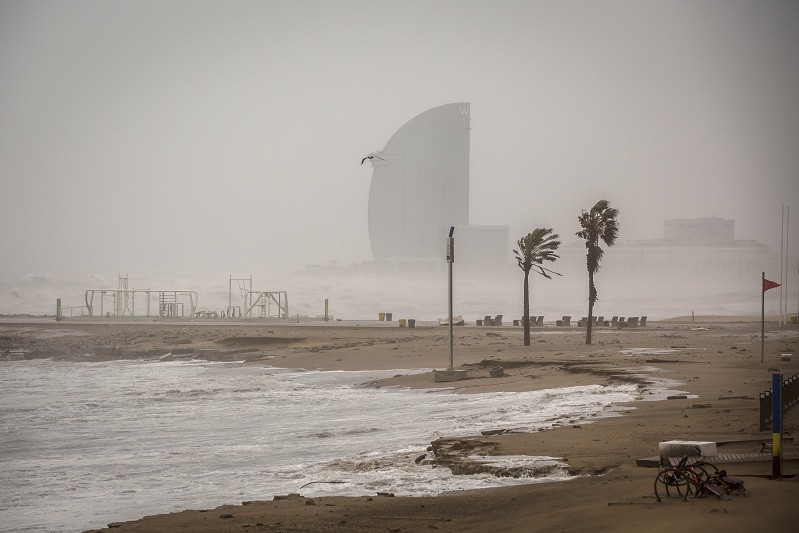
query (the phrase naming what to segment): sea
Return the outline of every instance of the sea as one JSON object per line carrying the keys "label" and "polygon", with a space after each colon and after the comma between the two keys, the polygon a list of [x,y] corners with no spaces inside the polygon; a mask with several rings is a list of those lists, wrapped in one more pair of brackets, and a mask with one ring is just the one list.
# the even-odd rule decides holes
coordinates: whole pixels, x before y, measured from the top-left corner
{"label": "sea", "polygon": [[110,523],[188,509],[210,508],[293,493],[309,497],[329,495],[373,495],[380,491],[403,495],[436,495],[445,492],[518,484],[569,480],[567,466],[556,457],[510,457],[502,464],[523,467],[527,477],[516,478],[488,475],[453,475],[448,469],[418,462],[433,440],[443,436],[476,435],[482,431],[503,430],[531,432],[616,414],[620,403],[636,400],[641,394],[634,384],[583,386],[530,392],[461,394],[448,390],[417,390],[363,387],[369,380],[425,370],[359,371],[306,371],[199,360],[181,361],[151,361],[71,362],[51,360],[0,361],[0,531],[70,532],[102,527]]}

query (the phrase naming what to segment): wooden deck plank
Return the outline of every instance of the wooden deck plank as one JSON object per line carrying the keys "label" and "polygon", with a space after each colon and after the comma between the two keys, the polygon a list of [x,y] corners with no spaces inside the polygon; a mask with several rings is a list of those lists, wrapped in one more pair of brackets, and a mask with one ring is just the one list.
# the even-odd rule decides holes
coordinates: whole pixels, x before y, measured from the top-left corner
{"label": "wooden deck plank", "polygon": [[[692,464],[700,460],[710,463],[717,464],[723,464],[749,462],[756,462],[773,461],[773,456],[769,453],[752,453],[742,454],[718,454],[713,456],[699,457],[692,457],[688,459],[688,464]],[[782,456],[783,460],[799,460],[799,452],[784,452]],[[672,466],[676,466],[679,462],[681,458],[669,458],[669,462]]]}

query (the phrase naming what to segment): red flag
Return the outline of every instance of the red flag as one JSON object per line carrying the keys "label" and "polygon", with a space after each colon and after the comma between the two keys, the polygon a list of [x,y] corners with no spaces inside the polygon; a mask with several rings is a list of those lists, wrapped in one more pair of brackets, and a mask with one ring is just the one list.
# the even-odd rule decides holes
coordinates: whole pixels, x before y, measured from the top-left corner
{"label": "red flag", "polygon": [[770,289],[775,288],[780,286],[781,285],[777,283],[764,278],[763,281],[763,286],[762,291],[764,292]]}

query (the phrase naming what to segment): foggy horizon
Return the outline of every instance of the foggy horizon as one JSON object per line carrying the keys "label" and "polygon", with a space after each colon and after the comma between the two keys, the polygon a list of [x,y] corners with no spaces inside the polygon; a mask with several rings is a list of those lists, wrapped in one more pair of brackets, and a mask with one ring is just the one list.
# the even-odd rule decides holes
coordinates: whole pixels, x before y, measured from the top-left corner
{"label": "foggy horizon", "polygon": [[602,2],[360,2],[38,2],[10,1],[0,4],[0,216],[3,257],[0,279],[10,283],[30,276],[110,280],[112,289],[120,272],[135,279],[208,277],[253,276],[264,285],[313,265],[350,265],[372,260],[366,213],[372,169],[360,159],[383,148],[392,134],[410,119],[438,104],[471,102],[470,224],[510,226],[509,258],[515,241],[535,227],[552,227],[565,244],[577,242],[577,215],[603,197],[620,210],[620,241],[663,238],[663,220],[715,217],[735,220],[735,239],[754,239],[780,253],[780,205],[790,206],[789,253],[799,257],[799,40],[799,4],[787,1],[674,3],[613,0]]}

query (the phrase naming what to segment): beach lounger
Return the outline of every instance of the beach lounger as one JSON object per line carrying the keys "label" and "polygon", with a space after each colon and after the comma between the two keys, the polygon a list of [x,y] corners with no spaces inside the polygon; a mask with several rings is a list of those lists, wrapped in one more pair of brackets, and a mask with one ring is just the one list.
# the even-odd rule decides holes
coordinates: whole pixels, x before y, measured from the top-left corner
{"label": "beach lounger", "polygon": [[483,320],[483,325],[486,326],[492,326],[493,324],[493,320],[491,316],[490,315],[486,315]]}
{"label": "beach lounger", "polygon": [[536,326],[541,327],[543,327],[543,321],[544,317],[545,316],[541,315],[539,317],[538,315],[536,322]]}
{"label": "beach lounger", "polygon": [[498,326],[502,326],[502,323],[503,315],[496,315],[496,316],[493,321],[493,324],[491,325]]}
{"label": "beach lounger", "polygon": [[571,318],[571,316],[563,316],[561,320],[556,320],[556,325],[559,326],[567,326],[565,327],[571,326],[570,322]]}
{"label": "beach lounger", "polygon": [[[453,326],[461,326],[465,324],[465,322],[462,315],[453,316]],[[449,326],[449,318],[447,317],[445,318],[438,318],[439,325],[444,326]]]}
{"label": "beach lounger", "polygon": [[579,321],[578,319],[577,326],[580,327],[586,327],[588,319],[588,318],[584,316]]}
{"label": "beach lounger", "polygon": [[639,317],[635,316],[637,317],[629,317],[627,321],[627,326],[630,327],[638,327],[639,323],[638,324],[638,319]]}
{"label": "beach lounger", "polygon": [[476,325],[478,326],[482,326],[483,324],[483,320],[479,319],[476,320]]}
{"label": "beach lounger", "polygon": [[617,324],[619,328],[626,327],[627,325],[625,321],[625,317],[624,316],[620,316],[622,317],[619,317],[618,324]]}
{"label": "beach lounger", "polygon": [[613,316],[611,320],[610,325],[612,327],[617,327],[618,325],[618,316]]}
{"label": "beach lounger", "polygon": [[646,326],[647,316],[642,316],[640,321],[640,325],[643,327],[645,327]]}

